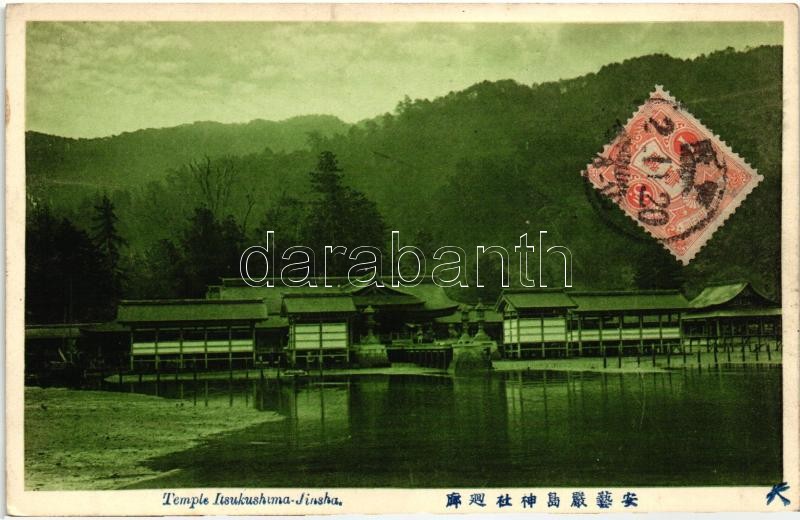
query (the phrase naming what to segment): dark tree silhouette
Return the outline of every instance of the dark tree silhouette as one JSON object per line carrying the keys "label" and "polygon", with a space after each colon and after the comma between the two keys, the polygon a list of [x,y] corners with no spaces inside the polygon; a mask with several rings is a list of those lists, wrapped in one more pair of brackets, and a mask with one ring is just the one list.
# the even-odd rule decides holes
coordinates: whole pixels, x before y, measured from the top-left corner
{"label": "dark tree silhouette", "polygon": [[47,205],[30,208],[26,232],[26,320],[35,323],[92,321],[113,318],[114,306],[109,304],[111,296],[101,278],[103,272],[102,255],[86,232],[79,229],[67,218],[58,219]]}
{"label": "dark tree silhouette", "polygon": [[[302,245],[302,229],[308,209],[306,204],[297,198],[288,195],[284,192],[279,197],[274,204],[270,205],[264,214],[263,218],[255,231],[254,242],[259,245],[275,248],[274,256],[275,265],[271,267],[275,274],[283,264],[281,258],[283,253],[289,246]],[[268,244],[267,232],[274,231],[274,244]]]}
{"label": "dark tree silhouette", "polygon": [[[347,186],[343,182],[343,173],[334,154],[328,151],[320,153],[317,169],[309,173],[314,197],[311,201],[302,234],[303,244],[312,248],[319,259],[316,263],[318,273],[326,263],[322,262],[325,245],[340,245],[348,248],[348,252],[358,246],[384,247],[387,240],[383,218],[374,202],[367,198],[363,193]],[[327,264],[327,274],[332,275],[345,275],[351,263],[342,255],[331,255]]]}
{"label": "dark tree silhouette", "polygon": [[634,277],[635,286],[639,289],[680,289],[685,281],[682,265],[669,253],[658,244],[653,244],[645,248],[645,252],[638,257]]}
{"label": "dark tree silhouette", "polygon": [[229,216],[220,222],[207,207],[196,209],[181,237],[180,244],[181,268],[178,274],[182,279],[181,292],[184,296],[199,297],[204,295],[208,284],[218,283],[220,277],[231,277],[239,275],[239,259],[245,242],[242,230],[233,217]]}
{"label": "dark tree silhouette", "polygon": [[118,298],[121,293],[122,282],[124,275],[120,266],[120,259],[121,249],[127,245],[127,241],[120,235],[117,228],[118,220],[114,204],[105,193],[94,207],[95,213],[92,219],[92,240],[101,256],[100,260],[103,266],[103,271],[99,273],[111,297]]}

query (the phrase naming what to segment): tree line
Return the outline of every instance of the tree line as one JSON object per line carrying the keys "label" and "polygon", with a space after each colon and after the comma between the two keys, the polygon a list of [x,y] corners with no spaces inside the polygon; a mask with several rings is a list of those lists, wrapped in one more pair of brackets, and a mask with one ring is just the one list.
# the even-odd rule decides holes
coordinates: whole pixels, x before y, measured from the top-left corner
{"label": "tree line", "polygon": [[[274,231],[281,241],[276,245],[278,264],[284,248],[300,244],[309,247],[321,256],[325,245],[338,244],[351,248],[361,245],[383,247],[387,236],[384,220],[376,205],[361,192],[346,185],[335,154],[326,151],[319,154],[316,168],[308,173],[312,191],[305,200],[284,194],[268,207],[252,231],[247,230],[250,211],[236,217],[228,203],[232,190],[248,190],[238,182],[236,170],[229,161],[205,158],[185,165],[176,174],[193,183],[202,195],[181,228],[167,238],[157,239],[143,251],[130,251],[126,237],[122,236],[115,206],[107,193],[98,194],[92,207],[89,229],[83,229],[67,216],[57,214],[49,205],[33,199],[28,200],[26,231],[26,320],[31,323],[76,322],[113,319],[117,302],[121,299],[193,298],[204,297],[207,285],[219,282],[220,277],[238,277],[241,252],[252,244],[266,243],[267,231]],[[326,267],[330,275],[345,275],[349,265],[340,257]],[[169,211],[162,207],[153,211]]]}

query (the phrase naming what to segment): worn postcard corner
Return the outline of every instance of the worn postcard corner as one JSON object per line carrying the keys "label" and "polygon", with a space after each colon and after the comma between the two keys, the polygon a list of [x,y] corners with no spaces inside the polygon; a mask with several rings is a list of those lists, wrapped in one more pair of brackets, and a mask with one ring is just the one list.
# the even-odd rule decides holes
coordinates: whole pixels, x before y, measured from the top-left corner
{"label": "worn postcard corner", "polygon": [[6,99],[6,366],[7,510],[18,516],[579,513],[797,511],[800,505],[800,453],[798,449],[798,153],[797,10],[785,5],[353,5],[21,5],[7,10]]}

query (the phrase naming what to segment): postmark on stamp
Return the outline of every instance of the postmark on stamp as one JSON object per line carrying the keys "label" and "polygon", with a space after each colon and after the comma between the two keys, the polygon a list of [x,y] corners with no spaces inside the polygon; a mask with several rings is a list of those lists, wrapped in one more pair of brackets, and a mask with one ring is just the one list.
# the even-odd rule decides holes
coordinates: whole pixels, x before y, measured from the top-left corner
{"label": "postmark on stamp", "polygon": [[727,144],[688,112],[662,86],[656,86],[649,98],[628,121],[613,140],[594,159],[582,173],[600,193],[608,197],[686,266],[713,234],[738,207],[763,178],[748,163],[729,148]]}

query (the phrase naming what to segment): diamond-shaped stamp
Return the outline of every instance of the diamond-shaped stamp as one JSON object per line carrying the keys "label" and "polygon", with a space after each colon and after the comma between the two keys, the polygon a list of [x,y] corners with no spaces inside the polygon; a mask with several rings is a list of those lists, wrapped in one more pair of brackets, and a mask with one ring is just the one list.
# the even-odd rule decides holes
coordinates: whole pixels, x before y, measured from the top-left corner
{"label": "diamond-shaped stamp", "polygon": [[659,241],[684,265],[688,264],[713,234],[736,209],[763,178],[717,136],[689,113],[659,85],[649,98],[628,121],[616,137],[587,167],[583,173],[595,188],[618,204],[620,208]]}

